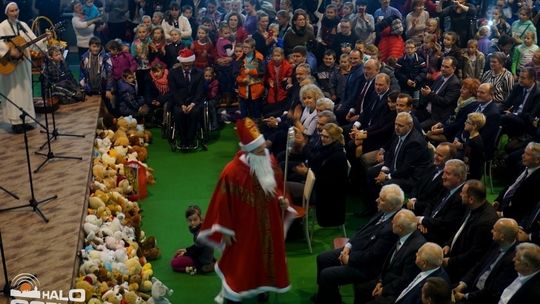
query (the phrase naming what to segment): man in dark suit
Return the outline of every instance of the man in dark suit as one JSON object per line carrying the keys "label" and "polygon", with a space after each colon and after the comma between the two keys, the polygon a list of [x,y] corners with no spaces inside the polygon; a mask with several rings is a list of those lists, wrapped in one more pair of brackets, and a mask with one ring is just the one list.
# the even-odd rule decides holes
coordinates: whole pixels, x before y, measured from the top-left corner
{"label": "man in dark suit", "polygon": [[189,49],[185,49],[180,52],[178,59],[181,63],[181,67],[176,68],[171,71],[169,75],[169,85],[173,95],[172,110],[175,116],[175,123],[180,135],[180,149],[196,149],[196,144],[195,140],[197,124],[200,117],[204,88],[204,80],[202,71],[193,67],[195,56],[193,52]]}
{"label": "man in dark suit", "polygon": [[537,169],[540,167],[540,143],[531,142],[527,146],[522,156],[522,164],[526,167],[515,181],[501,192],[493,204],[500,213],[506,217],[511,217],[520,222],[531,213],[534,206],[540,199],[540,191],[537,190],[540,183],[540,170]]}
{"label": "man in dark suit", "polygon": [[450,283],[449,277],[443,268],[441,267],[443,258],[442,248],[438,245],[434,243],[429,242],[426,243],[418,250],[415,263],[421,271],[399,294],[394,303],[405,304],[414,304],[419,303],[419,299],[421,298],[421,289],[425,281],[430,277],[440,277],[446,280],[447,283]]}
{"label": "man in dark suit", "polygon": [[453,291],[456,301],[462,301],[466,303],[497,303],[503,291],[515,278],[517,274],[514,268],[513,260],[517,243],[518,224],[515,220],[508,218],[500,218],[494,225],[492,231],[492,237],[494,242],[480,261],[467,272]]}
{"label": "man in dark suit", "polygon": [[443,261],[443,265],[448,273],[452,282],[456,282],[474,265],[478,258],[484,255],[486,250],[492,243],[490,231],[498,218],[496,211],[486,200],[486,190],[484,185],[481,181],[475,180],[468,180],[461,189],[460,195],[462,200],[462,204],[466,206],[467,210],[459,229],[447,243],[443,250],[446,256]]}
{"label": "man in dark suit", "polygon": [[414,278],[420,272],[415,263],[416,255],[419,248],[426,242],[425,239],[416,227],[416,219],[414,213],[408,210],[402,209],[394,217],[392,221],[392,231],[400,237],[394,247],[388,254],[383,265],[382,270],[377,279],[364,283],[359,284],[355,286],[355,303],[361,303],[373,298],[375,299],[374,303],[393,301],[399,294]]}
{"label": "man in dark suit", "polygon": [[455,157],[456,151],[453,145],[447,142],[443,142],[436,147],[433,160],[433,165],[426,169],[425,173],[411,193],[409,193],[409,198],[406,205],[407,208],[414,211],[418,215],[422,215],[426,207],[442,196],[445,191],[442,181],[442,174],[446,161]]}
{"label": "man in dark suit", "polygon": [[351,69],[346,82],[345,89],[341,98],[340,104],[336,107],[335,111],[339,124],[345,124],[348,122],[345,118],[351,108],[355,106],[357,98],[362,88],[359,85],[360,79],[364,77],[364,66],[362,63],[362,54],[357,50],[352,50],[349,55],[350,60],[351,64]]}
{"label": "man in dark suit", "polygon": [[514,258],[514,266],[519,276],[509,285],[505,288],[498,303],[505,304],[538,303],[540,303],[540,246],[532,243],[522,243],[516,246],[516,254]]}
{"label": "man in dark suit", "polygon": [[341,296],[339,292],[339,286],[373,279],[380,273],[385,257],[399,238],[392,231],[392,218],[401,208],[404,198],[404,192],[396,185],[387,185],[382,188],[377,202],[379,212],[351,238],[343,248],[323,252],[317,256],[317,273],[318,293],[312,298],[315,303],[341,303]]}
{"label": "man in dark suit", "polygon": [[486,123],[480,130],[480,134],[484,145],[487,159],[491,159],[495,150],[494,147],[500,123],[500,111],[498,105],[493,100],[494,88],[491,83],[482,83],[477,90],[477,102],[478,106],[475,111],[483,113],[486,119]]}
{"label": "man in dark suit", "polygon": [[382,184],[395,183],[399,185],[406,191],[410,191],[426,168],[429,167],[431,157],[425,140],[422,134],[417,131],[413,126],[413,120],[411,114],[402,112],[397,114],[395,122],[395,135],[385,149],[384,158],[384,162],[377,175],[375,182],[380,185]]}
{"label": "man in dark suit", "polygon": [[426,207],[423,216],[418,216],[418,228],[424,235],[428,241],[435,242],[439,244],[444,244],[457,231],[465,213],[465,209],[461,202],[460,192],[466,178],[467,170],[466,164],[462,161],[457,159],[451,159],[446,162],[444,167],[442,179],[443,185],[446,190],[443,196]]}
{"label": "man in dark suit", "polygon": [[536,70],[531,67],[521,69],[519,77],[519,82],[511,91],[509,96],[503,105],[503,114],[501,118],[502,132],[506,134],[511,138],[515,138],[525,134],[533,135],[534,133],[533,120],[540,114],[535,110],[540,109],[537,105],[540,104],[540,90],[536,82]]}
{"label": "man in dark suit", "polygon": [[449,56],[443,58],[441,66],[441,76],[435,80],[431,88],[427,86],[421,87],[420,92],[422,97],[421,102],[423,117],[421,117],[422,124],[422,128],[427,131],[430,130],[431,126],[437,123],[446,121],[453,112],[456,106],[457,101],[460,95],[460,89],[461,87],[459,78],[455,74],[457,62],[454,57]]}
{"label": "man in dark suit", "polygon": [[532,242],[536,244],[540,245],[540,201],[538,201],[530,214],[525,217],[520,223],[520,228],[518,233],[518,237],[519,241],[524,242]]}
{"label": "man in dark suit", "polygon": [[363,122],[369,120],[371,110],[373,105],[376,103],[379,93],[375,91],[375,79],[380,69],[380,63],[374,59],[369,59],[364,65],[363,74],[360,78],[358,84],[353,84],[359,88],[356,96],[355,97],[355,102],[349,110],[345,117],[348,124],[351,124],[357,121]]}
{"label": "man in dark suit", "polygon": [[360,119],[361,125],[365,128],[369,128],[378,121],[376,120],[380,119],[381,115],[387,107],[387,100],[390,88],[390,77],[386,74],[380,73],[375,76],[374,85],[374,94],[371,95],[370,99],[365,106],[364,112]]}

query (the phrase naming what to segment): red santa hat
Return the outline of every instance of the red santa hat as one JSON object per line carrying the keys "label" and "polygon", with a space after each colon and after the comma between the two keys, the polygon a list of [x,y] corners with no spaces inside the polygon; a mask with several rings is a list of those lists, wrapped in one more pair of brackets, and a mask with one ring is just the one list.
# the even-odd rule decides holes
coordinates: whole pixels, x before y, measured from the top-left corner
{"label": "red santa hat", "polygon": [[236,130],[240,141],[239,145],[243,151],[249,152],[254,150],[260,146],[265,143],[265,139],[258,129],[256,123],[250,118],[244,118],[236,121]]}
{"label": "red santa hat", "polygon": [[179,62],[183,63],[194,62],[195,60],[195,54],[189,49],[183,49],[179,52],[179,56],[177,58]]}

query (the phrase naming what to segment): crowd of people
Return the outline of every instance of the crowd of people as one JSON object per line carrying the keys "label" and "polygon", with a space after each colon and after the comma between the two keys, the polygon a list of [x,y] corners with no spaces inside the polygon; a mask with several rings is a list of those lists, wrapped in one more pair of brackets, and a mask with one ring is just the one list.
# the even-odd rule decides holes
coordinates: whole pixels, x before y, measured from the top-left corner
{"label": "crowd of people", "polygon": [[[270,1],[251,0],[151,1],[89,0],[72,3],[74,27],[79,47],[81,84],[87,95],[101,95],[110,115],[131,115],[145,123],[161,125],[161,111],[172,111],[181,149],[194,150],[204,100],[208,102],[212,129],[236,115],[242,122],[249,117],[263,135],[233,161],[238,166],[271,152],[282,169],[289,171],[287,185],[294,203],[301,195],[306,176],[310,169],[316,176],[313,199],[317,221],[322,226],[339,226],[345,222],[345,204],[348,193],[355,192],[362,198],[364,216],[373,216],[344,247],[317,255],[317,293],[312,300],[318,303],[340,303],[339,285],[355,285],[355,303],[448,303],[451,293],[459,303],[522,303],[539,301],[540,257],[540,193],[534,188],[540,184],[540,87],[540,49],[537,44],[540,1],[490,1],[374,0]],[[281,244],[271,243],[267,250],[280,258],[276,285],[261,289],[241,281],[224,283],[223,298],[232,302],[264,291],[288,291]],[[507,184],[492,205],[486,201],[486,187],[481,181],[495,161],[506,173],[499,179]],[[7,20],[0,24],[1,36],[32,32],[19,18],[18,4],[5,4]],[[27,100],[16,85],[30,67],[21,65],[1,83],[15,100]],[[219,232],[227,247],[247,236],[223,227],[217,230],[203,222],[201,231],[208,234]],[[4,111],[17,134],[27,128],[14,111]],[[21,57],[20,51],[0,41],[0,56]],[[221,198],[216,195],[211,221],[220,225]],[[269,193],[262,187],[256,197],[275,196],[270,202],[289,202],[276,196],[275,184]],[[221,263],[224,282],[228,271],[240,276],[230,260]],[[508,138],[502,156],[496,153],[502,136]],[[272,209],[271,224],[279,217],[279,209]],[[223,175],[222,183],[242,184]],[[246,254],[232,250],[227,259]],[[257,175],[258,185],[268,181]],[[56,50],[49,54],[61,61]],[[272,225],[270,231],[283,232]]]}

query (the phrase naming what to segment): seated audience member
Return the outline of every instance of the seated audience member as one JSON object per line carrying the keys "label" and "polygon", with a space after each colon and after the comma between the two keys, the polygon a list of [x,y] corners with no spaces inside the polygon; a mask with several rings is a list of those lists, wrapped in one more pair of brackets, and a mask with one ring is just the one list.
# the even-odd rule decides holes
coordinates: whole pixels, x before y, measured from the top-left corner
{"label": "seated audience member", "polygon": [[406,41],[405,48],[405,54],[397,61],[395,74],[399,81],[399,83],[403,93],[407,93],[412,96],[418,96],[418,92],[421,87],[423,87],[425,81],[427,70],[426,62],[422,56],[417,53],[415,42],[411,39]]}
{"label": "seated audience member", "polygon": [[[405,195],[398,185],[386,185],[381,189],[377,203],[379,212],[373,217],[358,231],[352,237],[344,247],[324,252],[317,256],[317,276],[318,292],[312,299],[317,303],[341,303],[341,297],[338,286],[359,282],[373,280],[380,272],[386,256],[399,237],[392,232],[392,218],[401,208]],[[440,255],[440,262],[442,262],[442,249]]]}
{"label": "seated audience member", "polygon": [[483,84],[488,83],[493,86],[493,92],[492,92],[494,103],[501,103],[506,100],[510,93],[514,84],[514,78],[511,72],[506,69],[504,65],[507,57],[503,52],[495,52],[489,56],[489,61],[490,69],[485,71],[480,80]]}
{"label": "seated audience member", "polygon": [[167,102],[171,102],[172,94],[169,85],[169,71],[163,63],[159,62],[155,62],[151,64],[150,75],[150,82],[148,87],[150,100],[149,109],[150,110],[147,121],[145,123],[160,125],[162,121],[163,108]]}
{"label": "seated audience member", "polygon": [[302,112],[295,110],[292,117],[293,125],[296,128],[301,132],[308,136],[310,136],[315,132],[317,123],[317,118],[316,103],[318,99],[324,98],[324,94],[319,87],[313,84],[309,84],[300,88],[300,97],[302,102],[303,108]]}
{"label": "seated audience member", "polygon": [[431,204],[441,196],[445,190],[442,180],[443,171],[446,161],[455,157],[456,151],[454,147],[449,142],[442,142],[435,149],[433,160],[433,164],[425,170],[423,176],[416,185],[410,194],[406,206],[408,209],[413,210],[416,215],[422,215],[426,207]]}
{"label": "seated audience member", "polygon": [[[431,157],[426,142],[421,134],[413,126],[413,120],[411,115],[407,113],[400,113],[396,115],[395,126],[395,135],[389,143],[384,147],[384,164],[373,167],[368,170],[368,183],[370,183],[370,189],[378,189],[377,185],[392,183],[398,184],[407,191],[410,191],[418,181],[421,175],[429,165]],[[371,182],[370,177],[375,177]]]}
{"label": "seated audience member", "polygon": [[529,214],[520,221],[520,227],[518,235],[518,240],[522,242],[533,242],[540,245],[540,201],[538,201],[530,214]]}
{"label": "seated audience member", "polygon": [[169,75],[169,87],[171,88],[173,99],[172,110],[175,118],[175,122],[180,138],[180,149],[196,149],[196,144],[195,140],[196,132],[196,127],[200,117],[200,113],[204,92],[204,83],[203,72],[193,67],[195,56],[190,49],[185,49],[180,52],[178,59],[180,62],[180,67],[174,68]]}
{"label": "seated audience member", "polygon": [[514,280],[517,275],[514,269],[514,262],[515,250],[517,243],[518,225],[515,220],[508,218],[501,218],[495,223],[491,232],[494,243],[487,250],[482,259],[475,264],[462,278],[458,285],[454,288],[453,293],[457,302],[462,303],[497,303],[504,289]]}
{"label": "seated audience member", "polygon": [[421,291],[421,298],[422,304],[448,304],[452,303],[452,293],[450,289],[449,283],[442,278],[438,277],[431,277],[426,279]]}
{"label": "seated audience member", "polygon": [[417,251],[426,242],[425,239],[416,227],[416,217],[410,210],[401,210],[397,212],[392,221],[392,230],[399,238],[393,249],[389,251],[387,255],[381,271],[377,278],[368,282],[359,284],[355,286],[355,303],[363,303],[375,298],[375,303],[392,303],[402,290],[413,280],[420,270],[415,263]]}
{"label": "seated audience member", "polygon": [[457,135],[462,133],[464,125],[468,114],[476,110],[478,106],[475,102],[477,90],[480,84],[479,79],[467,78],[462,81],[460,93],[454,113],[444,122],[439,122],[432,126],[430,131],[427,132],[427,136],[430,140],[435,142],[452,141]]}
{"label": "seated audience member", "polygon": [[125,70],[122,78],[118,82],[117,101],[119,113],[122,116],[131,116],[139,118],[147,112],[147,108],[143,107],[145,103],[143,98],[137,94],[137,83],[136,78],[134,73],[129,70]]}
{"label": "seated audience member", "polygon": [[502,213],[502,216],[514,218],[516,221],[520,222],[530,214],[535,205],[540,199],[540,191],[537,189],[540,184],[540,155],[540,143],[532,142],[527,145],[522,157],[522,163],[525,168],[513,183],[500,192],[494,203],[497,210]]}
{"label": "seated audience member", "polygon": [[503,304],[532,303],[536,303],[540,302],[540,280],[540,246],[530,243],[522,243],[516,246],[516,253],[514,259],[514,267],[519,276],[509,285],[505,288],[498,303]]}
{"label": "seated audience member", "polygon": [[486,159],[485,154],[485,146],[479,132],[485,124],[486,120],[485,116],[481,113],[477,112],[469,113],[464,125],[464,133],[459,137],[454,139],[453,144],[463,157],[465,162],[468,166],[469,170],[468,179],[481,179]]}
{"label": "seated audience member", "polygon": [[[319,135],[320,137],[321,145],[316,153],[309,153],[307,161],[309,167],[313,172],[316,178],[313,190],[317,222],[319,226],[325,227],[342,225],[345,221],[345,213],[347,190],[348,165],[343,147],[344,140],[341,128],[333,123],[328,123],[323,126]],[[307,163],[302,162],[293,169],[297,174],[306,175],[308,171]]]}
{"label": "seated audience member", "polygon": [[482,83],[477,90],[477,107],[475,111],[484,114],[486,122],[480,131],[483,143],[486,148],[485,152],[487,159],[491,159],[494,153],[494,147],[500,122],[500,113],[498,107],[493,98],[493,86],[489,83]]}
{"label": "seated audience member", "polygon": [[431,87],[425,86],[420,89],[421,97],[420,102],[421,106],[420,111],[421,115],[422,127],[425,130],[429,130],[431,126],[437,123],[446,121],[452,113],[460,94],[460,80],[455,74],[457,61],[454,57],[444,57],[441,66],[441,76],[435,80]]}
{"label": "seated audience member", "polygon": [[443,185],[446,190],[443,195],[426,207],[423,216],[418,217],[418,228],[425,236],[428,241],[435,242],[439,244],[443,244],[453,236],[458,229],[462,219],[465,213],[465,209],[461,202],[460,193],[466,179],[467,169],[466,165],[463,161],[456,159],[450,159],[445,164],[442,178]]}
{"label": "seated audience member", "polygon": [[421,246],[416,255],[416,260],[415,262],[420,271],[416,276],[399,294],[394,303],[398,303],[402,304],[409,303],[417,303],[421,297],[421,290],[424,283],[428,278],[437,277],[442,277],[449,285],[450,281],[448,275],[442,267],[443,255],[443,250],[439,245],[431,242],[428,242]]}
{"label": "seated audience member", "polygon": [[67,104],[85,101],[85,95],[79,83],[75,79],[69,67],[65,61],[61,50],[58,47],[50,46],[47,53],[49,57],[49,59],[45,61],[41,77],[42,83],[42,90],[47,90],[50,83],[50,98],[57,95],[60,104]]}
{"label": "seated audience member", "polygon": [[536,71],[532,68],[528,67],[520,70],[518,81],[518,85],[515,85],[506,101],[502,106],[503,112],[501,119],[502,132],[506,134],[511,138],[515,138],[524,135],[534,135],[534,128],[533,123],[535,118],[539,116],[540,112],[540,90],[536,82]]}
{"label": "seated audience member", "polygon": [[446,256],[443,261],[443,265],[448,273],[452,282],[457,282],[470,268],[474,266],[476,259],[482,256],[492,243],[491,234],[490,232],[498,217],[496,211],[486,199],[486,190],[484,184],[477,180],[468,180],[463,186],[460,194],[462,202],[466,209],[465,215],[457,231],[447,242],[443,249]]}

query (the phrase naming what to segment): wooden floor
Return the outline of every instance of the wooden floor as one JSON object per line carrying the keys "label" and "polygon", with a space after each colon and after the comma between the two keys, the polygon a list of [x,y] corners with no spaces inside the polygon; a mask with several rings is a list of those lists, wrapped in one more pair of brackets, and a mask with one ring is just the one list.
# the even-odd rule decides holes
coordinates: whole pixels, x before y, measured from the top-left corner
{"label": "wooden floor", "polygon": [[[83,134],[84,138],[61,136],[51,144],[55,156],[80,156],[83,160],[59,159],[50,160],[38,173],[32,173],[35,197],[38,202],[57,194],[57,198],[39,206],[49,220],[48,224],[30,207],[0,212],[0,228],[2,235],[9,278],[11,280],[17,275],[23,273],[35,274],[39,280],[40,290],[63,290],[65,295],[71,287],[77,263],[77,254],[81,232],[81,221],[86,214],[85,209],[94,137],[99,111],[99,98],[90,96],[85,102],[72,105],[63,105],[56,113],[56,125],[60,133]],[[24,136],[20,134],[12,134],[8,124],[0,122],[0,185],[18,195],[20,199],[16,200],[0,189],[0,209],[29,204],[31,195],[24,143]],[[34,171],[46,157],[34,154],[46,140],[46,136],[37,129],[28,132],[31,167]],[[0,271],[0,288],[4,286],[4,278]],[[44,123],[44,116],[38,113],[38,120]],[[0,303],[7,303],[6,298],[0,299]],[[43,152],[47,152],[46,146]]]}

